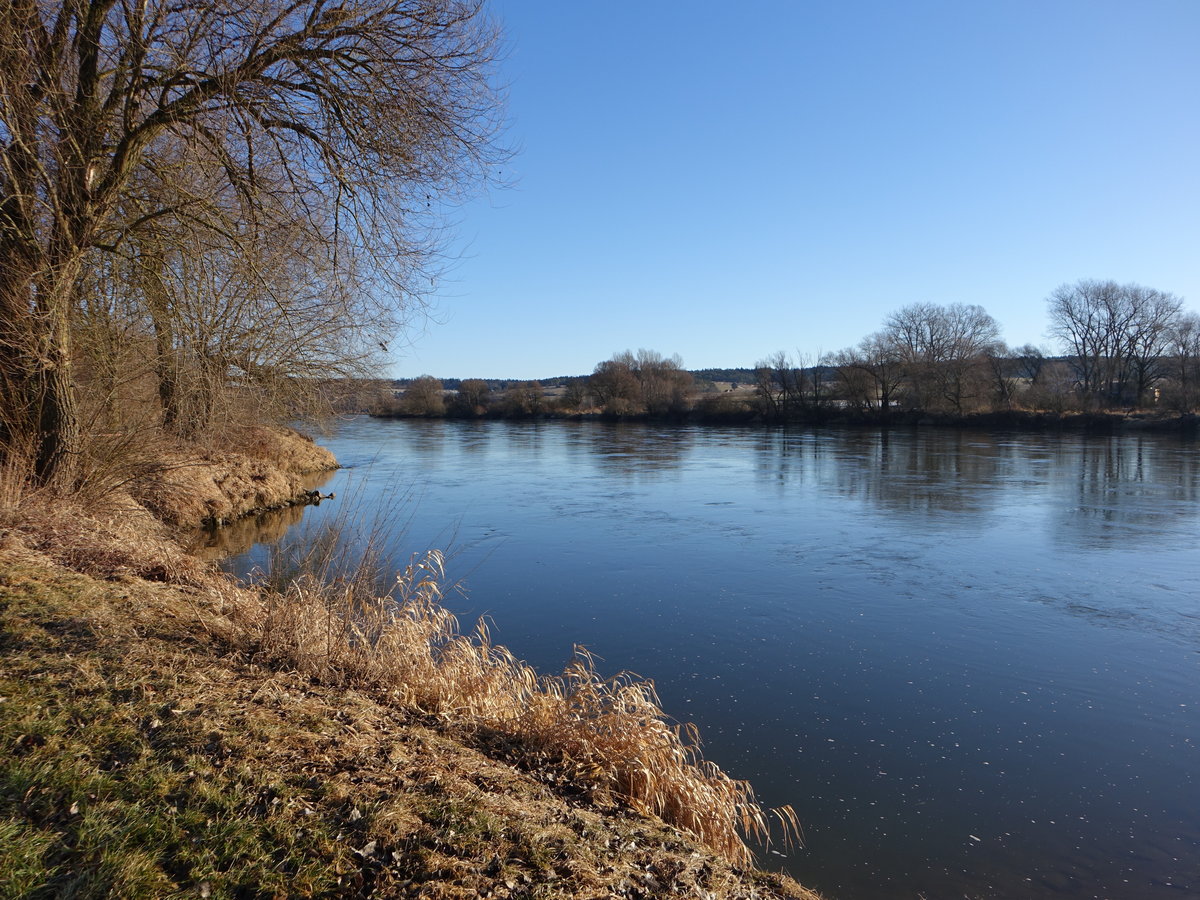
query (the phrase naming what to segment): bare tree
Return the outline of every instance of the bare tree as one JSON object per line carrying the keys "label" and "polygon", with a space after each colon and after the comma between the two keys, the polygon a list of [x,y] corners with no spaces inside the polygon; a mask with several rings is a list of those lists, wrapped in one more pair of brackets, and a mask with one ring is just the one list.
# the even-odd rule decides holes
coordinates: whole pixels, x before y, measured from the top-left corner
{"label": "bare tree", "polygon": [[315,234],[335,237],[344,253],[371,260],[373,286],[409,298],[428,263],[428,215],[437,199],[484,175],[496,155],[497,95],[489,80],[497,36],[476,2],[458,0],[262,0],[258,3],[88,0],[58,4],[45,0],[6,0],[0,20],[0,391],[0,443],[7,457],[22,449],[33,454],[33,476],[42,481],[69,482],[81,437],[73,385],[72,317],[82,272],[97,247],[117,248],[150,220],[187,209],[148,208],[133,220],[122,213],[136,175],[153,170],[180,145],[201,149],[247,209],[256,208],[264,195],[284,191]]}
{"label": "bare tree", "polygon": [[800,355],[798,369],[799,377],[797,381],[799,406],[805,415],[819,419],[825,416],[832,406],[837,377],[830,354],[819,353],[814,357]]}
{"label": "bare tree", "polygon": [[942,307],[928,302],[906,306],[889,317],[884,328],[884,340],[893,347],[903,364],[907,383],[914,396],[915,405],[925,409],[946,405],[955,413],[964,413],[979,397],[986,379],[984,373],[987,355],[994,352],[999,343],[999,325],[981,306],[957,303]]}
{"label": "bare tree", "polygon": [[459,386],[458,394],[455,399],[455,406],[459,414],[469,416],[479,416],[485,413],[489,404],[491,393],[488,383],[481,379],[464,379]]}
{"label": "bare tree", "polygon": [[1181,310],[1181,301],[1173,295],[1134,284],[1119,285],[1115,282],[1084,279],[1073,284],[1060,286],[1049,297],[1050,333],[1058,338],[1069,355],[1076,371],[1080,392],[1086,401],[1109,405],[1117,403],[1139,403],[1145,400],[1147,391],[1164,374],[1158,366]]}
{"label": "bare tree", "polygon": [[1044,355],[1040,349],[1030,344],[1011,349],[1002,344],[997,344],[986,353],[992,378],[995,404],[1003,408],[1011,408],[1020,404],[1024,398],[1039,396],[1041,378],[1046,362]]}
{"label": "bare tree", "polygon": [[1200,314],[1192,312],[1180,315],[1171,331],[1168,352],[1171,362],[1171,377],[1173,382],[1170,392],[1173,406],[1181,412],[1192,412],[1200,402]]}
{"label": "bare tree", "polygon": [[606,412],[624,415],[648,413],[655,415],[679,413],[686,409],[693,380],[692,376],[682,368],[682,360],[677,356],[667,358],[655,351],[641,349],[636,352],[624,351],[597,365],[588,383],[588,389],[598,403]]}
{"label": "bare tree", "polygon": [[1115,317],[1119,287],[1114,281],[1085,280],[1073,284],[1059,286],[1049,297],[1050,334],[1058,339],[1071,356],[1083,397],[1090,399],[1101,394],[1110,378],[1108,368],[1118,352],[1119,342],[1116,335],[1123,326]]}
{"label": "bare tree", "polygon": [[994,404],[1000,408],[1012,408],[1019,390],[1019,386],[1010,352],[1006,346],[997,345],[984,354],[991,377]]}
{"label": "bare tree", "polygon": [[767,417],[774,419],[786,419],[798,401],[800,390],[800,373],[787,352],[781,350],[758,362],[754,369],[756,394]]}
{"label": "bare tree", "polygon": [[910,304],[890,315],[886,321],[883,332],[885,341],[893,347],[902,364],[905,393],[911,406],[924,409],[935,407],[938,391],[935,376],[936,367],[945,354],[947,342],[939,307],[930,303]]}
{"label": "bare tree", "polygon": [[441,381],[431,376],[425,375],[412,379],[400,399],[399,410],[406,415],[426,417],[442,417],[445,413],[445,392]]}
{"label": "bare tree", "polygon": [[692,375],[684,370],[681,358],[677,355],[667,358],[655,351],[639,349],[636,358],[634,373],[640,385],[642,401],[647,412],[652,415],[678,414],[686,410],[693,381]]}
{"label": "bare tree", "polygon": [[597,405],[611,412],[631,412],[632,408],[641,404],[640,386],[635,373],[637,362],[633,352],[625,351],[597,364],[588,382],[588,388]]}
{"label": "bare tree", "polygon": [[[141,312],[153,338],[155,371],[164,427],[186,436],[206,429],[218,404],[235,396],[244,399],[252,386],[256,396],[293,407],[310,396],[313,378],[365,377],[384,354],[387,339],[400,323],[392,300],[356,279],[366,268],[335,231],[318,232],[313,226],[316,197],[305,212],[296,208],[286,189],[264,193],[252,206],[241,203],[203,148],[182,146],[170,159],[163,151],[153,160],[154,170],[132,178],[122,209],[126,221],[136,221],[146,209],[161,211],[108,250],[106,255],[127,258],[132,277],[125,289],[124,305]],[[259,172],[260,185],[282,180]]]}
{"label": "bare tree", "polygon": [[1004,352],[998,322],[979,305],[955,303],[945,308],[944,313],[948,342],[945,357],[940,367],[940,382],[943,396],[957,413],[962,413],[970,405],[980,400],[984,393],[986,360]]}
{"label": "bare tree", "polygon": [[515,417],[538,416],[544,411],[545,401],[545,394],[543,386],[539,380],[513,382],[507,389],[501,401],[501,407],[507,415]]}
{"label": "bare tree", "polygon": [[1035,387],[1040,383],[1047,360],[1042,349],[1032,344],[1026,344],[1010,351],[1011,358],[1014,359],[1016,376],[1029,387]]}
{"label": "bare tree", "polygon": [[863,409],[879,409],[886,415],[895,402],[904,376],[904,371],[901,350],[886,332],[878,332],[863,339],[857,347],[841,351],[835,357],[841,389],[848,401]]}
{"label": "bare tree", "polygon": [[861,412],[867,412],[879,409],[879,400],[874,379],[864,363],[856,348],[846,348],[833,354],[832,361],[836,369],[837,389],[840,396],[846,405]]}
{"label": "bare tree", "polygon": [[1126,300],[1131,310],[1130,325],[1123,348],[1129,360],[1130,382],[1127,397],[1140,406],[1146,404],[1155,385],[1166,376],[1168,369],[1165,358],[1182,311],[1182,301],[1174,295],[1131,283],[1124,288]]}
{"label": "bare tree", "polygon": [[570,411],[578,411],[585,402],[587,390],[587,384],[585,379],[578,377],[573,377],[566,380],[560,400],[562,409]]}

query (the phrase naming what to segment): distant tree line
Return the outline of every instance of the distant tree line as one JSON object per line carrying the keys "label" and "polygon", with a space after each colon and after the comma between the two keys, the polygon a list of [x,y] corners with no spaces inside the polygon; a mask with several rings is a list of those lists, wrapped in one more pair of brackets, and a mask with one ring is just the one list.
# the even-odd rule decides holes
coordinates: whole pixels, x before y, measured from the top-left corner
{"label": "distant tree line", "polygon": [[475,379],[449,384],[427,377],[414,380],[400,396],[376,407],[383,414],[430,416],[523,416],[589,414],[616,417],[684,417],[781,421],[886,420],[901,416],[930,415],[954,418],[982,412],[1011,411],[1056,412],[1154,408],[1190,414],[1200,403],[1200,315],[1184,311],[1182,301],[1172,294],[1134,284],[1085,280],[1057,288],[1047,299],[1051,333],[1061,344],[1058,356],[1031,345],[1009,347],[1001,340],[999,324],[981,305],[913,303],[890,314],[881,327],[854,346],[813,359],[775,352],[750,369],[709,369],[687,372],[678,356],[666,357],[652,350],[625,351],[597,364],[591,375],[537,382],[496,383]]}
{"label": "distant tree line", "polygon": [[1167,292],[1113,281],[1081,280],[1055,289],[1047,300],[1051,335],[1059,340],[1062,353],[1054,358],[1032,344],[1013,348],[1003,344],[996,320],[979,305],[917,303],[890,314],[881,328],[855,345],[807,364],[780,352],[761,361],[756,368],[758,402],[765,417],[818,419],[851,411],[883,419],[896,412],[927,413],[955,416],[999,410],[1078,411],[1159,408],[1184,413],[1195,410],[1200,399],[1200,316],[1184,311],[1181,299]]}
{"label": "distant tree line", "polygon": [[496,382],[482,379],[458,380],[456,390],[432,376],[422,376],[407,383],[398,396],[380,399],[371,410],[378,415],[426,417],[496,417],[521,418],[552,414],[600,413],[612,416],[655,416],[682,415],[691,410],[693,376],[682,368],[679,357],[665,358],[653,350],[623,351],[598,364],[590,377],[567,377],[555,380],[552,388],[546,389],[541,381],[504,382],[501,390],[494,389]]}

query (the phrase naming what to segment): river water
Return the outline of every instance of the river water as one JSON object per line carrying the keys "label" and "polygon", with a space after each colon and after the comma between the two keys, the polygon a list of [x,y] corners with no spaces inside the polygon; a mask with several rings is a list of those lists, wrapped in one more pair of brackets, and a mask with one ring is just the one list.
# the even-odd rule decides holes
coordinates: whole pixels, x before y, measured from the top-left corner
{"label": "river water", "polygon": [[[761,857],[835,900],[1050,897],[1146,900],[1200,896],[1200,447],[1173,437],[982,433],[947,430],[780,430],[557,422],[533,423],[359,420],[346,422],[326,443],[346,467],[321,488],[339,497],[307,511],[289,537],[348,512],[366,522],[389,520],[394,565],[431,546],[450,550],[450,574],[466,586],[446,601],[466,623],[487,614],[495,639],[544,671],[560,671],[578,642],[598,656],[607,675],[628,669],[655,680],[667,712],[700,727],[707,755],[732,774],[752,781],[764,805],[792,804],[804,827],[804,845]],[[259,544],[228,563],[241,572],[266,562],[267,544]],[[267,518],[261,537],[278,542],[281,523]]]}

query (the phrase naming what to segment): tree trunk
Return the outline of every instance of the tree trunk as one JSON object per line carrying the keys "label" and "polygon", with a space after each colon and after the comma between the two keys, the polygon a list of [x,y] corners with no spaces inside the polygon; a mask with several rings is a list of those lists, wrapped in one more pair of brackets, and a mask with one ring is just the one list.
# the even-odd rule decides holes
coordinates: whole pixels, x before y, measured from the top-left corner
{"label": "tree trunk", "polygon": [[32,481],[34,459],[38,451],[38,432],[36,395],[33,380],[36,369],[36,342],[33,294],[38,263],[36,251],[16,241],[6,241],[0,251],[0,349],[0,456],[6,466],[28,468],[24,475]]}
{"label": "tree trunk", "polygon": [[40,327],[42,333],[36,336],[37,354],[30,373],[30,393],[33,404],[33,422],[37,434],[34,476],[37,483],[67,489],[75,488],[79,471],[79,454],[81,447],[81,430],[74,387],[70,322],[82,257],[77,253],[66,253],[60,263],[50,266],[36,287],[37,315],[35,327]]}
{"label": "tree trunk", "polygon": [[32,272],[19,272],[21,261],[16,253],[9,252],[0,257],[5,277],[0,277],[0,463],[10,466],[29,461],[32,455],[33,428],[30,419],[29,387],[30,361],[28,350],[30,336],[28,332]]}
{"label": "tree trunk", "polygon": [[139,269],[143,295],[150,313],[155,341],[155,355],[154,366],[159,399],[163,414],[162,427],[169,432],[177,432],[181,423],[179,372],[175,349],[175,338],[169,298],[163,280],[165,261],[161,248],[153,245],[153,238],[140,241]]}
{"label": "tree trunk", "polygon": [[71,258],[64,264],[36,273],[32,256],[7,248],[2,260],[7,278],[0,279],[0,384],[4,388],[0,405],[0,447],[6,464],[29,466],[27,475],[34,483],[69,488],[75,484],[80,443],[80,426],[73,384],[70,327],[71,302],[80,260]]}
{"label": "tree trunk", "polygon": [[38,446],[34,467],[35,480],[41,484],[50,484],[70,489],[77,481],[81,431],[67,348],[56,347],[53,353],[54,360],[50,365],[41,367],[35,376],[38,412]]}

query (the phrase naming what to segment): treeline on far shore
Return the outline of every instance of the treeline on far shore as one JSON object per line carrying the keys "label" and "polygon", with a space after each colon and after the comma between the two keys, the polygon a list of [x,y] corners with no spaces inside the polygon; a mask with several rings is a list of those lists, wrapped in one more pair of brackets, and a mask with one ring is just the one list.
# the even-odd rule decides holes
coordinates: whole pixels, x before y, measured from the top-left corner
{"label": "treeline on far shore", "polygon": [[531,381],[464,379],[444,382],[428,376],[382,386],[368,407],[372,415],[394,417],[508,418],[565,417],[647,418],[724,422],[841,422],[1046,424],[1075,422],[1092,425],[1137,419],[1189,423],[1200,402],[1200,316],[1185,311],[1178,297],[1139,286],[1086,280],[1060,287],[1048,298],[1051,332],[1059,342],[1058,353],[1028,345],[1011,349],[1000,340],[998,323],[980,305],[913,304],[889,315],[882,328],[851,348],[809,360],[778,351],[747,369],[684,370],[682,360],[649,350],[625,351],[597,364],[590,375]]}

